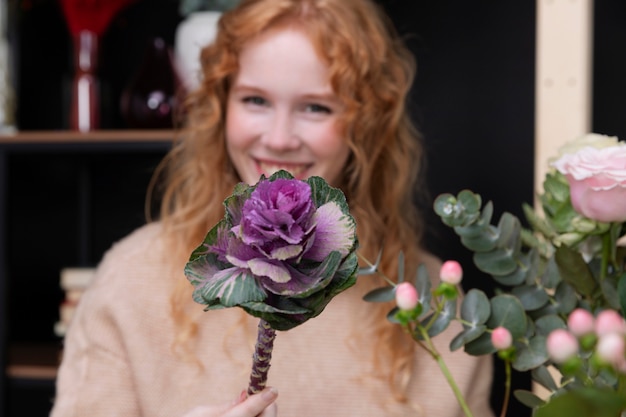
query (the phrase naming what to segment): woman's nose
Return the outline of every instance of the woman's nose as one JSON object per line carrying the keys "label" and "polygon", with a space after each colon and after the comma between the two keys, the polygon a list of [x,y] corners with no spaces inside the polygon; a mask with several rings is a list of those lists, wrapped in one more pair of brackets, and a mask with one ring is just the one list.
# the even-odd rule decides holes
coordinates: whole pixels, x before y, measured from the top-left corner
{"label": "woman's nose", "polygon": [[268,129],[261,139],[264,145],[276,150],[291,150],[295,149],[300,145],[300,141],[295,132],[293,118],[286,112],[277,112],[270,122]]}

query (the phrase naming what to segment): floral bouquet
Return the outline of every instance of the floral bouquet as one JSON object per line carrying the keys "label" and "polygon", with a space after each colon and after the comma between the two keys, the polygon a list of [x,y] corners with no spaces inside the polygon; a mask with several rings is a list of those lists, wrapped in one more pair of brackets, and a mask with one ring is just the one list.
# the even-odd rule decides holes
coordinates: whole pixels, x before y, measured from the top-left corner
{"label": "floral bouquet", "polygon": [[262,177],[256,185],[237,184],[233,194],[224,201],[226,211],[223,219],[209,231],[201,245],[193,251],[185,268],[185,274],[195,288],[192,299],[206,306],[206,310],[237,307],[260,319],[258,335],[248,391],[250,395],[262,390],[266,382],[276,330],[288,330],[320,314],[333,297],[354,284],[358,270],[356,228],[355,221],[349,212],[345,197],[341,191],[331,187],[321,177],[312,177],[304,181],[294,179],[287,171],[279,171],[268,178]]}
{"label": "floral bouquet", "polygon": [[[523,206],[529,228],[523,227],[519,219],[505,212],[496,224],[492,223],[493,205],[489,202],[483,205],[480,196],[464,189],[457,196],[442,194],[436,200],[433,207],[445,225],[454,229],[464,246],[473,252],[473,260],[478,269],[493,279],[497,288],[492,298],[477,289],[471,289],[464,295],[457,312],[457,287],[463,274],[455,260],[444,263],[441,272],[441,284],[432,290],[424,269],[419,269],[415,281],[394,283],[365,295],[366,302],[396,299],[397,306],[389,315],[391,320],[405,327],[416,342],[422,344],[440,364],[467,416],[472,415],[430,339],[444,330],[452,320],[460,320],[464,329],[451,341],[450,350],[463,348],[470,355],[496,354],[505,361],[507,378],[503,415],[508,405],[511,368],[530,372],[534,381],[551,392],[546,400],[531,392],[520,390],[514,393],[517,399],[532,408],[536,417],[581,415],[588,416],[619,416],[626,408],[626,323],[623,316],[626,309],[626,248],[618,244],[626,232],[626,145],[613,137],[591,134],[563,146],[543,184],[545,190],[540,196],[541,214],[528,205]],[[375,274],[377,265],[373,265],[369,272]]]}

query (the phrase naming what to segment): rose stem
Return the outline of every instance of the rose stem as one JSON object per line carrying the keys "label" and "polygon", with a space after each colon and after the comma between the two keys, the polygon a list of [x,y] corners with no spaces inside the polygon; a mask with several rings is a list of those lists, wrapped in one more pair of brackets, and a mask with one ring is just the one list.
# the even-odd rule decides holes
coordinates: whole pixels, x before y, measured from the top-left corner
{"label": "rose stem", "polygon": [[263,390],[267,381],[267,375],[269,370],[274,341],[276,333],[274,329],[270,327],[269,323],[262,319],[259,321],[257,339],[253,356],[253,362],[250,377],[250,383],[248,389],[248,395],[252,395]]}

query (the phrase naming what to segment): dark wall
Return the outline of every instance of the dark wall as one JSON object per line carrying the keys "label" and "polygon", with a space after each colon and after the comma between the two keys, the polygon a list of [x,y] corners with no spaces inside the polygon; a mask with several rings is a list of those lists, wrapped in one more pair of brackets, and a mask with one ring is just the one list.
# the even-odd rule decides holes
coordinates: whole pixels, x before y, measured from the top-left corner
{"label": "dark wall", "polygon": [[[418,72],[411,100],[414,118],[423,135],[427,154],[427,184],[431,199],[444,192],[455,194],[466,187],[482,195],[484,201],[494,200],[496,220],[504,210],[522,217],[521,203],[533,200],[534,118],[535,10],[534,1],[503,0],[468,2],[449,0],[389,0],[383,3],[417,57]],[[427,247],[443,259],[455,259],[461,262],[465,271],[464,286],[482,288],[490,294],[493,290],[490,280],[474,267],[470,252],[462,247],[455,234],[441,223],[429,206],[425,208],[429,227],[426,242]],[[496,375],[492,398],[492,406],[498,413],[502,405],[504,373],[501,361],[495,359]],[[509,407],[508,416],[530,416],[530,410],[513,399]],[[514,388],[530,388],[529,376],[514,373]]]}
{"label": "dark wall", "polygon": [[626,2],[619,0],[604,0],[594,2],[594,18],[595,22],[594,31],[593,52],[594,56],[593,65],[593,108],[592,123],[593,131],[608,135],[617,136],[622,140],[626,140],[626,56],[624,52],[626,45]]}

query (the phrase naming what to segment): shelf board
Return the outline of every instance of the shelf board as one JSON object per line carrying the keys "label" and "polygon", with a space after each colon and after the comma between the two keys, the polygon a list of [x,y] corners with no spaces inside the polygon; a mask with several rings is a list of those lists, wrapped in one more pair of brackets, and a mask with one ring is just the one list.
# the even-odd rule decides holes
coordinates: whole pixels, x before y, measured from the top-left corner
{"label": "shelf board", "polygon": [[8,351],[8,362],[5,373],[8,378],[19,379],[26,379],[49,380],[56,378],[61,356],[61,352],[60,343],[56,344],[46,343],[47,344],[24,343],[10,345]]}
{"label": "shelf board", "polygon": [[159,130],[100,130],[88,132],[70,131],[20,131],[9,134],[0,134],[0,144],[37,143],[48,143],[52,144],[65,143],[93,143],[104,142],[108,143],[115,142],[171,142],[175,136],[175,130],[157,129]]}

